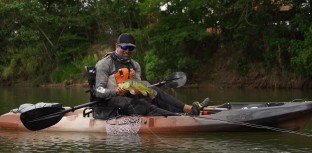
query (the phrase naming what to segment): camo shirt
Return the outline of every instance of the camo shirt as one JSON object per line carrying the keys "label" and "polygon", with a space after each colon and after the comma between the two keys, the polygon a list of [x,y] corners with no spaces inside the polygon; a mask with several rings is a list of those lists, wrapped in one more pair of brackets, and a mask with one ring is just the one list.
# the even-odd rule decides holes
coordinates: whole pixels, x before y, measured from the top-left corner
{"label": "camo shirt", "polygon": [[[97,63],[95,67],[96,69],[96,77],[95,90],[96,88],[95,94],[97,98],[105,98],[117,96],[116,90],[117,86],[116,79],[114,74],[116,71],[116,69],[114,61],[110,54],[99,61]],[[138,64],[135,60],[131,59],[131,62],[134,68],[134,73],[133,78],[135,78],[141,80],[141,69],[139,63]]]}

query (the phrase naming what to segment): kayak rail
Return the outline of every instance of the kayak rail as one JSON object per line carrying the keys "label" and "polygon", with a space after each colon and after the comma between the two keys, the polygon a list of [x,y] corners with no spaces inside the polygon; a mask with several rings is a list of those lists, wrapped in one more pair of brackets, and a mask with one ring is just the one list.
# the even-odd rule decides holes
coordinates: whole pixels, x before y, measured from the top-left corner
{"label": "kayak rail", "polygon": [[243,109],[256,108],[269,107],[276,106],[280,106],[285,104],[285,102],[266,102],[250,103],[234,102],[229,102],[221,105],[215,106],[209,106],[204,108],[204,110],[222,110],[239,109]]}

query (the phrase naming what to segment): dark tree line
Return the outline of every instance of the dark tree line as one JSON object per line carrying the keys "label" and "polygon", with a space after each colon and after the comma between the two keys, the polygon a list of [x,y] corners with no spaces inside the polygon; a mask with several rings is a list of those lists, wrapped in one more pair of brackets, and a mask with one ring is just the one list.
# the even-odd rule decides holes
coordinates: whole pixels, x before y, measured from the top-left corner
{"label": "dark tree line", "polygon": [[71,79],[78,80],[83,78],[83,65],[94,65],[99,58],[94,52],[90,52],[90,48],[96,44],[113,45],[116,38],[121,32],[129,32],[136,36],[138,46],[134,57],[141,63],[144,76],[151,80],[161,78],[165,75],[178,70],[187,72],[191,76],[203,70],[202,66],[221,48],[234,52],[232,67],[234,71],[241,75],[247,74],[250,69],[249,64],[257,62],[269,69],[273,67],[287,73],[294,73],[300,76],[307,77],[312,77],[312,9],[310,0],[222,0],[126,0],[33,0],[29,1],[21,0],[0,0],[0,68],[2,81],[10,81],[20,79],[37,82],[60,82]]}

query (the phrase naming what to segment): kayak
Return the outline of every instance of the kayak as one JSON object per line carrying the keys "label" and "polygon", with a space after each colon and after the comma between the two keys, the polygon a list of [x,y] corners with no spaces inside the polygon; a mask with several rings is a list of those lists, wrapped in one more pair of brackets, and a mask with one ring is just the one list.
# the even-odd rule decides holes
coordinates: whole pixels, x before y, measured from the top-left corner
{"label": "kayak", "polygon": [[[184,115],[176,116],[139,116],[139,126],[138,133],[158,133],[205,132],[249,131],[268,130],[271,128],[295,131],[302,131],[311,118],[312,116],[312,101],[304,101],[300,102],[268,102],[246,103],[232,102],[217,106],[211,106],[204,108],[199,116],[188,116]],[[92,115],[88,116],[84,115],[84,109],[80,108],[73,112],[69,112],[64,115],[59,122],[52,126],[41,130],[44,131],[59,131],[82,132],[96,132],[107,133],[108,120],[94,119]],[[8,112],[0,116],[0,129],[24,130],[28,130],[21,121],[19,113]]]}

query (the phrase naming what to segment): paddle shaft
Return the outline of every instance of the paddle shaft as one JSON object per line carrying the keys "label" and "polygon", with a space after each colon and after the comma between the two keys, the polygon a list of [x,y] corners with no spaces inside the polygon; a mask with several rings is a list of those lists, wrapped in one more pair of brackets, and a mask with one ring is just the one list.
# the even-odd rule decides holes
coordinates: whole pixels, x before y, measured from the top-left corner
{"label": "paddle shaft", "polygon": [[169,82],[177,80],[183,78],[181,77],[177,78],[176,78],[162,81],[152,85],[149,87],[154,87],[154,86],[158,87],[164,85]]}
{"label": "paddle shaft", "polygon": [[61,112],[63,113],[67,113],[75,110],[89,106],[91,106],[99,102],[97,101],[92,101],[94,102],[90,102],[76,106],[69,108],[71,109],[67,109],[63,111]]}

